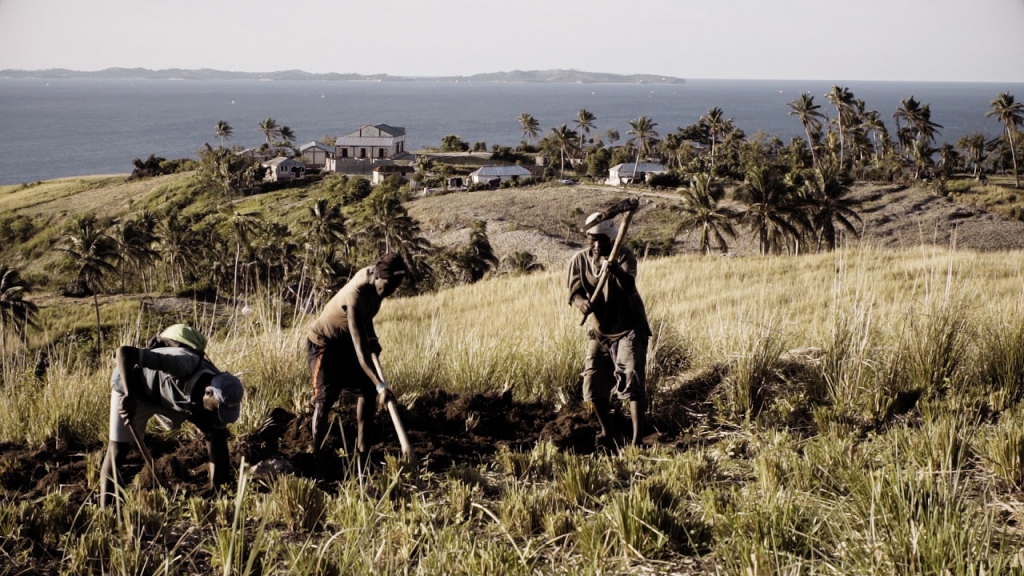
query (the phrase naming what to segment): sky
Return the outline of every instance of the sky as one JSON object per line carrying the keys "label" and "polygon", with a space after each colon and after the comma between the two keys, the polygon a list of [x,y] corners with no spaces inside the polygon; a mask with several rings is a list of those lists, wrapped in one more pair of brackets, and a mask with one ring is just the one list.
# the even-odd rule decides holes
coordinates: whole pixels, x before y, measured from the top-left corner
{"label": "sky", "polygon": [[289,2],[271,0],[0,0],[0,69],[37,70],[51,68],[98,70],[110,67],[210,69],[256,72],[285,70],[413,76],[446,76],[517,70],[571,69],[624,74],[645,73],[696,79],[772,79],[1024,82],[1024,0],[520,0],[512,3],[489,0],[379,0],[371,2]]}

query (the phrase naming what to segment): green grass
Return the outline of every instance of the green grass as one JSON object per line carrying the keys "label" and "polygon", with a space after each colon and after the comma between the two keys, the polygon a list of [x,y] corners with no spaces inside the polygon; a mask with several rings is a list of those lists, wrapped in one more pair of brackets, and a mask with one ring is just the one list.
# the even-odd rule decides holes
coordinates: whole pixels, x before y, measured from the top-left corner
{"label": "green grass", "polygon": [[[360,573],[575,574],[665,572],[692,565],[723,574],[1007,574],[1024,540],[1013,526],[1024,519],[1017,501],[1024,478],[1024,427],[1020,402],[1024,385],[1021,252],[982,254],[923,248],[909,251],[851,250],[832,254],[766,258],[675,257],[642,262],[639,282],[654,328],[649,384],[656,399],[720,373],[707,404],[684,406],[694,414],[684,430],[687,449],[668,446],[625,451],[621,456],[574,456],[542,443],[524,452],[501,450],[484,464],[405,476],[393,456],[367,479],[349,478],[328,494],[303,479],[285,477],[262,484],[242,483],[234,499],[206,500],[130,486],[120,513],[110,516],[87,504],[76,511],[58,493],[38,501],[0,500],[0,544],[11,567],[30,568],[33,542],[46,542],[62,557],[68,573],[87,573],[105,565],[116,571],[332,574]],[[385,368],[398,395],[407,400],[434,388],[464,393],[512,390],[516,399],[561,402],[578,392],[585,335],[565,297],[561,270],[490,281],[414,298],[388,300],[377,320]],[[269,409],[307,410],[306,370],[301,352],[307,317],[265,298],[242,320],[216,329],[209,351],[216,364],[243,374],[248,394],[236,435],[255,430]],[[44,383],[20,372],[0,385],[0,441],[39,444],[56,435],[100,443],[105,435],[110,363],[82,360],[76,347],[57,355]],[[138,343],[152,328],[129,303],[103,308],[113,343]],[[75,315],[43,314],[48,334],[88,323],[90,307]],[[206,327],[218,323],[199,309],[184,313]]]}

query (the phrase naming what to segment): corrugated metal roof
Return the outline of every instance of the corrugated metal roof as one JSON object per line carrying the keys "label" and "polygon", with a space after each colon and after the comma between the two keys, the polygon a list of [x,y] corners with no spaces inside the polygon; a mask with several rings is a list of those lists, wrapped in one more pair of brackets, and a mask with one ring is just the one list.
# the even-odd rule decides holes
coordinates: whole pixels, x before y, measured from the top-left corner
{"label": "corrugated metal roof", "polygon": [[298,164],[299,163],[289,158],[283,157],[278,157],[261,163],[264,165],[279,165],[287,163]]}
{"label": "corrugated metal roof", "polygon": [[[375,125],[365,125],[361,126],[356,130],[344,136],[343,138],[359,138],[361,132],[369,128],[374,128],[391,137],[397,137],[406,135],[405,129],[401,127],[394,127],[384,124],[377,124]],[[361,136],[365,138],[369,136]]]}
{"label": "corrugated metal roof", "polygon": [[666,168],[661,163],[642,163],[637,164],[633,163],[624,163],[614,166],[610,170],[616,172],[621,175],[631,175],[634,171],[634,165],[636,165],[636,172],[641,172],[645,173],[654,172],[667,172]]}
{"label": "corrugated metal roof", "polygon": [[514,165],[512,166],[485,166],[480,168],[471,174],[471,176],[487,177],[492,176],[532,176],[531,172],[521,166]]}
{"label": "corrugated metal roof", "polygon": [[317,148],[329,152],[334,153],[335,149],[320,142],[316,141],[312,141],[301,146],[299,148],[300,151],[304,151],[310,148]]}
{"label": "corrugated metal roof", "polygon": [[336,146],[390,146],[394,143],[394,137],[347,137],[349,136],[337,139]]}

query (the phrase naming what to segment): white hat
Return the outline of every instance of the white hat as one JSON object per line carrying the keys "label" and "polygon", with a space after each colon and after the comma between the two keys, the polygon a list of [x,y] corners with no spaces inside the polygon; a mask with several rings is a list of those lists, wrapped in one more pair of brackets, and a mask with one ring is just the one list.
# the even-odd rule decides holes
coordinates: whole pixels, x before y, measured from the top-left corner
{"label": "white hat", "polygon": [[609,219],[601,221],[603,217],[603,213],[599,212],[595,212],[588,217],[585,222],[586,227],[597,221],[601,222],[586,229],[586,233],[594,235],[598,235],[603,234],[612,239],[616,237],[618,233],[618,228],[615,224],[613,219]]}

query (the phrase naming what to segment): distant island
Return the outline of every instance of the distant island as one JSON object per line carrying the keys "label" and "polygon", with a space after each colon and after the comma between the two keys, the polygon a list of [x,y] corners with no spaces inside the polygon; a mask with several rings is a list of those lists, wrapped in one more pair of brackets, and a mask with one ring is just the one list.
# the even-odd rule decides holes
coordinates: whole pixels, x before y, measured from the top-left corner
{"label": "distant island", "polygon": [[59,79],[64,78],[109,79],[190,80],[231,80],[294,81],[298,80],[391,82],[396,81],[465,82],[549,83],[662,84],[684,84],[685,79],[666,76],[643,74],[626,75],[568,70],[513,71],[507,72],[486,73],[467,76],[420,77],[394,76],[383,74],[331,73],[311,73],[300,70],[290,70],[271,72],[239,72],[204,69],[193,70],[177,69],[150,70],[143,68],[108,68],[100,71],[79,71],[64,69],[52,69],[32,71],[8,69],[0,71],[0,78],[15,79]]}

